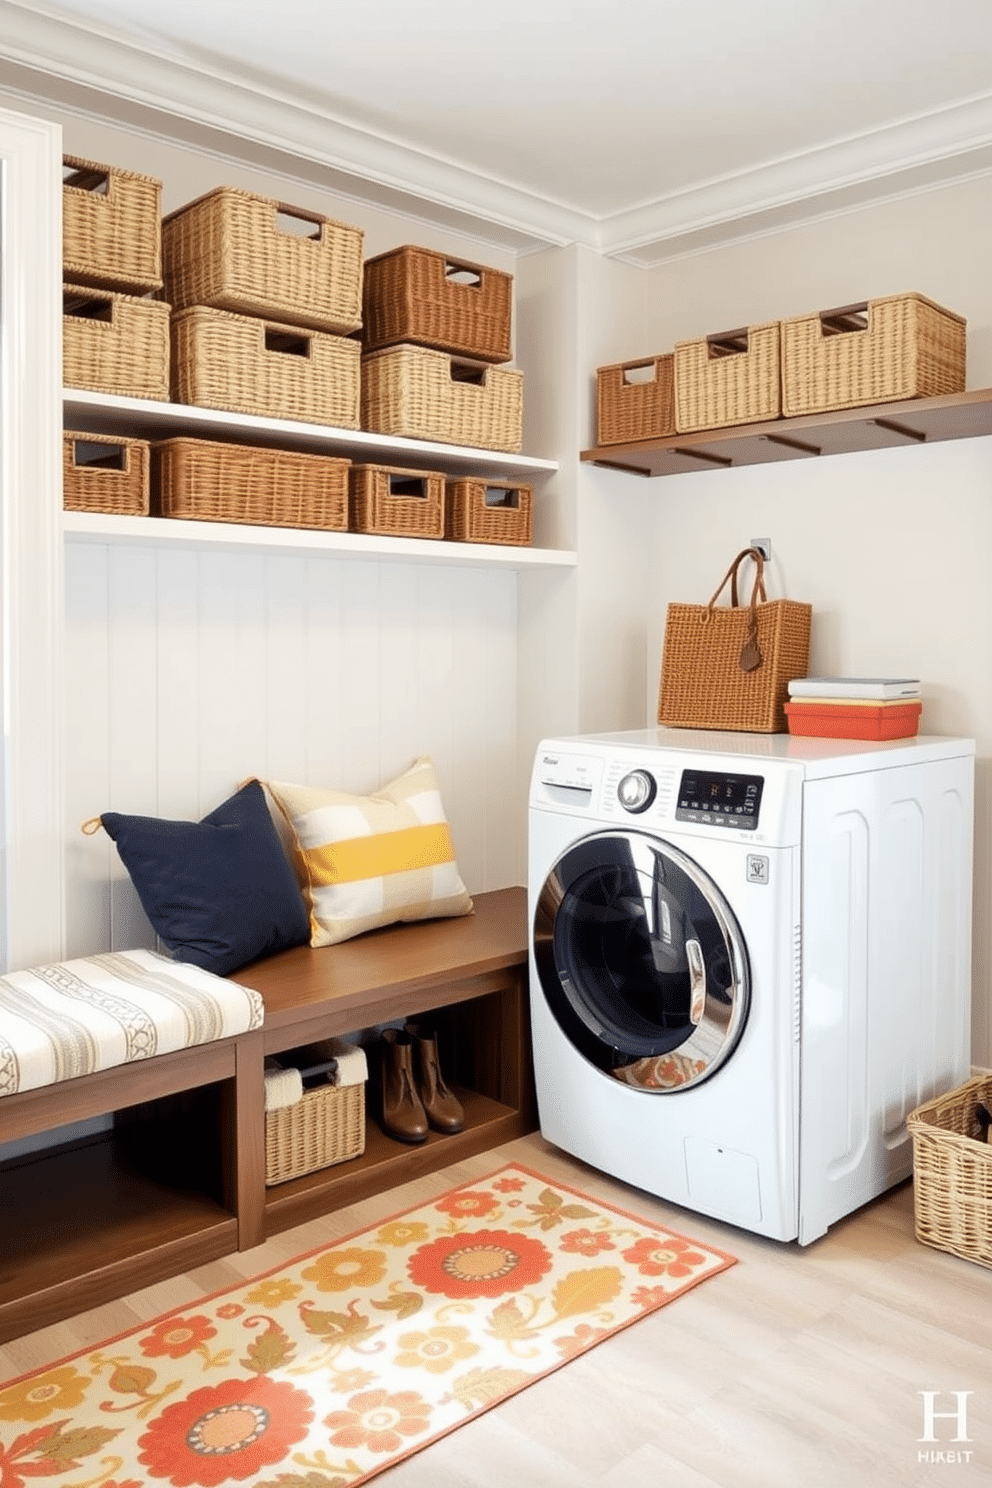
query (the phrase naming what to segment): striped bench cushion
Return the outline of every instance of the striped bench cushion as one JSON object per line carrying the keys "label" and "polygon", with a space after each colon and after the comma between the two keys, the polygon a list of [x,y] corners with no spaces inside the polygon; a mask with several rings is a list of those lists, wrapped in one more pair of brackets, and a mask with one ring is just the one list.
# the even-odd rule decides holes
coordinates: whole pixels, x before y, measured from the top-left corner
{"label": "striped bench cushion", "polygon": [[75,959],[0,976],[0,1096],[52,1084],[120,1065],[242,1033],[262,1025],[264,1005],[259,993],[189,964],[174,962],[151,950],[134,950]]}

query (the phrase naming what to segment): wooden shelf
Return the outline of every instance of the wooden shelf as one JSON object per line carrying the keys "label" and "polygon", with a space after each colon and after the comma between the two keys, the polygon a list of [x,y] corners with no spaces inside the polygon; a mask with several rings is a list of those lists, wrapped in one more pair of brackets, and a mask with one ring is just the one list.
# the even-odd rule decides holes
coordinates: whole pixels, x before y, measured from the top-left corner
{"label": "wooden shelf", "polygon": [[0,1169],[4,1226],[0,1260],[0,1338],[6,1340],[98,1305],[157,1280],[232,1252],[238,1244],[238,1218],[202,1192],[177,1189],[154,1181],[131,1164],[114,1135],[107,1135],[75,1146],[56,1149],[11,1162]]}
{"label": "wooden shelf", "polygon": [[992,388],[932,398],[903,401],[671,436],[662,439],[588,449],[580,454],[583,461],[622,472],[653,477],[914,445],[992,435]]}

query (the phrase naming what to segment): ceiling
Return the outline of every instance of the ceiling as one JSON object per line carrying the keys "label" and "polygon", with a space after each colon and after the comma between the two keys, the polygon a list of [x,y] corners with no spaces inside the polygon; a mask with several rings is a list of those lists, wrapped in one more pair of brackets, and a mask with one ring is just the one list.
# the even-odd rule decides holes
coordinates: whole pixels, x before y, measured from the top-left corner
{"label": "ceiling", "polygon": [[992,28],[988,0],[730,0],[386,0],[42,0],[0,0],[0,87],[221,149],[249,151],[249,158],[319,181],[356,199],[398,208],[518,251],[570,241],[643,265],[726,241],[992,171]]}

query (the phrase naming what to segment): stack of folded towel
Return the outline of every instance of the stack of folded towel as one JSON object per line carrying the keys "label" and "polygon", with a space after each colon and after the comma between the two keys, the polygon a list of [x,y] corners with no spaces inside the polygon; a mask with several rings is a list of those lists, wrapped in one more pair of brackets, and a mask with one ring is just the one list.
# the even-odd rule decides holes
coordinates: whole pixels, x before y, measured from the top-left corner
{"label": "stack of folded towel", "polygon": [[[307,1089],[319,1085],[346,1086],[365,1083],[368,1075],[366,1056],[362,1048],[339,1039],[330,1039],[278,1058],[270,1057],[266,1060],[264,1075],[266,1112],[291,1106],[301,1100]],[[292,1066],[282,1063],[287,1057],[294,1060]]]}

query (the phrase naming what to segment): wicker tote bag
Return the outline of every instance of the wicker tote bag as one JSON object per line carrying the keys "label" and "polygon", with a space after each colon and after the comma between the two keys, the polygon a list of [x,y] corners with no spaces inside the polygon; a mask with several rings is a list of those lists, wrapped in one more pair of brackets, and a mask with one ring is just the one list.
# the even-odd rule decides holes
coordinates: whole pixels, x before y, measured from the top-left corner
{"label": "wicker tote bag", "polygon": [[[807,675],[812,606],[787,599],[767,600],[764,581],[764,559],[759,549],[751,548],[739,552],[708,604],[671,603],[667,609],[657,717],[659,724],[678,727],[773,733],[788,730],[784,709],[790,679]],[[738,570],[747,558],[755,564],[750,600],[741,604],[738,592]],[[731,588],[731,605],[716,605],[729,580]]]}

